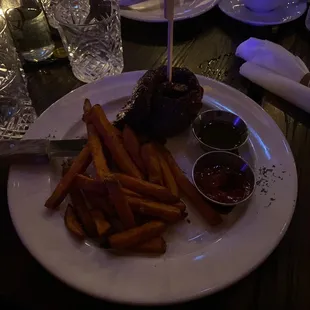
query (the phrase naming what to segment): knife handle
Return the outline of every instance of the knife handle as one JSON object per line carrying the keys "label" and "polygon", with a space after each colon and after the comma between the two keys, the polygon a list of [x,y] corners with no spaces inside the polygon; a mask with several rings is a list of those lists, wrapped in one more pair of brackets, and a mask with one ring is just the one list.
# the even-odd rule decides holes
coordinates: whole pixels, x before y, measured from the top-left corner
{"label": "knife handle", "polygon": [[49,142],[48,140],[21,140],[17,141],[13,140],[5,140],[0,142],[0,163],[5,165],[10,164],[22,164],[45,163],[49,161],[47,153]]}

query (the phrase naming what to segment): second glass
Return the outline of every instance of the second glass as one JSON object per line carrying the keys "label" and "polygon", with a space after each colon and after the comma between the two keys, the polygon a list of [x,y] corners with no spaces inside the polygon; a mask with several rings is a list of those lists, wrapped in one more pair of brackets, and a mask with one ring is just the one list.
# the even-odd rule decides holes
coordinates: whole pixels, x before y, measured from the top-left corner
{"label": "second glass", "polygon": [[49,25],[54,28],[57,28],[58,26],[58,24],[56,20],[55,21],[54,13],[55,7],[59,1],[60,0],[41,0],[41,2],[43,6],[46,16],[48,20]]}
{"label": "second glass", "polygon": [[109,75],[121,74],[123,68],[123,54],[120,23],[119,6],[117,0],[102,0],[90,1],[95,7],[90,7],[88,0],[78,0],[72,1],[62,0],[55,8],[55,18],[59,24],[58,29],[65,47],[67,49],[73,73],[78,79],[84,82],[89,83]]}
{"label": "second glass", "polygon": [[[2,133],[4,128],[7,126],[10,121],[20,110],[24,106],[29,106],[31,102],[28,93],[24,79],[22,75],[22,71],[19,60],[12,44],[12,40],[7,30],[6,20],[0,15],[0,132]],[[1,134],[0,139],[3,138]]]}
{"label": "second glass", "polygon": [[15,1],[7,1],[5,6],[3,7],[6,20],[7,20],[10,31],[15,43],[18,52],[22,55],[25,60],[33,62],[38,62],[47,59],[53,54],[54,48],[54,44],[51,38],[50,31],[43,9],[39,0],[20,0],[18,5]]}

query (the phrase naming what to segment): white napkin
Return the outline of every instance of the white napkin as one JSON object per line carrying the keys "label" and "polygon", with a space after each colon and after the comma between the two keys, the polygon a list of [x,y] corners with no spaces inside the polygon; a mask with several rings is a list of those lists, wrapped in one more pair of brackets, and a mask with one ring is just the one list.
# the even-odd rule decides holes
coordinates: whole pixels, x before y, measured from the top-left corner
{"label": "white napkin", "polygon": [[256,84],[257,84],[282,98],[294,104],[309,113],[310,113],[310,88],[307,87],[299,83],[295,82],[288,78],[284,77],[250,62],[247,62],[241,66],[240,70],[240,74],[244,76]]}
{"label": "white napkin", "polygon": [[310,113],[310,88],[300,84],[300,81],[309,71],[305,64],[300,58],[295,56],[281,46],[266,40],[260,40],[255,38],[251,38],[241,44],[240,44],[236,51],[236,56],[240,57],[247,61],[247,62],[240,67],[240,74],[273,93],[292,103]]}
{"label": "white napkin", "polygon": [[292,54],[287,50],[281,46],[272,42],[265,40],[260,40],[255,38],[251,38],[246,41],[240,44],[236,51],[236,56],[243,58],[244,60],[255,64],[272,71],[276,73],[289,78],[297,82],[299,82],[305,74],[309,72],[308,68],[300,58]]}

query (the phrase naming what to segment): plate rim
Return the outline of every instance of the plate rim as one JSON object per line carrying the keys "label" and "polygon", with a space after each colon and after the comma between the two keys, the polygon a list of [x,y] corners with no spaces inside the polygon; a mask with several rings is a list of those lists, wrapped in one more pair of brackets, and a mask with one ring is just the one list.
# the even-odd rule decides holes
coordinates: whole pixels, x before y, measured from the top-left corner
{"label": "plate rim", "polygon": [[[220,0],[218,4],[219,9],[226,15],[230,17],[231,18],[248,25],[264,27],[262,26],[273,26],[280,25],[292,22],[303,16],[307,10],[307,4],[302,2],[299,2],[295,4],[300,6],[304,9],[302,10],[301,14],[295,16],[291,19],[280,22],[263,22],[255,21],[245,20],[233,14],[228,13],[223,7],[222,3],[227,2],[229,2],[229,0]],[[288,1],[287,4],[292,3],[292,1]],[[241,2],[243,1],[238,1]]]}
{"label": "plate rim", "polygon": [[[141,17],[141,18],[130,15],[132,14],[127,14],[128,10],[120,8],[120,15],[125,18],[128,19],[136,21],[144,22],[149,23],[165,23],[168,21],[164,18],[159,18],[161,17],[155,18],[145,18]],[[174,22],[188,20],[186,19],[191,19],[201,15],[211,10],[218,5],[221,0],[214,0],[213,6],[212,4],[211,7],[206,6],[203,10],[198,10],[197,12],[186,15],[182,14],[183,15],[174,18]]]}
{"label": "plate rim", "polygon": [[[201,75],[196,75],[197,77],[207,81],[215,82],[229,89],[240,96],[251,102],[255,107],[263,112],[266,118],[279,128],[279,133],[284,140],[287,149],[292,160],[291,164],[294,169],[293,174],[290,176],[293,177],[294,197],[295,198],[285,225],[273,244],[260,258],[255,264],[231,280],[205,291],[200,291],[189,296],[174,298],[167,298],[163,301],[142,301],[125,299],[121,297],[117,299],[105,295],[101,293],[93,292],[86,287],[75,283],[71,280],[56,273],[45,261],[33,253],[32,247],[20,231],[18,225],[12,215],[11,198],[10,192],[14,188],[9,184],[12,184],[12,174],[13,166],[9,168],[8,184],[7,188],[9,212],[15,229],[21,241],[32,256],[53,276],[67,285],[79,291],[94,297],[117,303],[139,305],[166,305],[177,304],[211,295],[228,287],[244,278],[264,262],[275,249],[283,238],[291,222],[295,210],[298,194],[298,178],[295,160],[293,154],[286,138],[281,130],[269,114],[259,105],[245,94],[229,85]],[[92,83],[84,85],[68,93],[59,99],[44,111],[37,120],[44,114],[49,113],[49,110],[55,107],[58,102],[62,101],[73,92],[82,92],[86,88],[93,87],[97,84],[104,83],[103,79]],[[146,70],[125,72],[121,75],[132,76],[139,76],[146,72]],[[105,80],[117,79],[119,75],[105,78]],[[27,136],[26,132],[25,139]]]}

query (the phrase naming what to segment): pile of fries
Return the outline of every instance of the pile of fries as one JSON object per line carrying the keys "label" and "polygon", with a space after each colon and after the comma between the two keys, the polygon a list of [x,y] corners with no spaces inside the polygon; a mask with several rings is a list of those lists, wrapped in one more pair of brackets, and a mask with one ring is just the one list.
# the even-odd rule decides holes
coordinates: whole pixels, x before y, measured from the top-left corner
{"label": "pile of fries", "polygon": [[[166,244],[162,236],[168,225],[182,220],[187,216],[185,204],[180,200],[180,191],[184,194],[199,211],[210,225],[216,225],[221,223],[222,219],[206,202],[197,190],[183,173],[168,150],[162,145],[155,142],[147,142],[142,144],[136,134],[127,125],[122,133],[110,123],[100,105],[92,106],[87,98],[84,104],[83,120],[86,125],[88,137],[88,143],[67,169],[51,196],[46,201],[45,206],[50,209],[56,209],[69,194],[71,202],[67,207],[65,215],[65,225],[74,235],[80,238],[90,238],[98,242],[105,248],[144,253],[163,254],[166,250]],[[97,174],[93,178],[87,175],[86,171],[91,162]]]}

